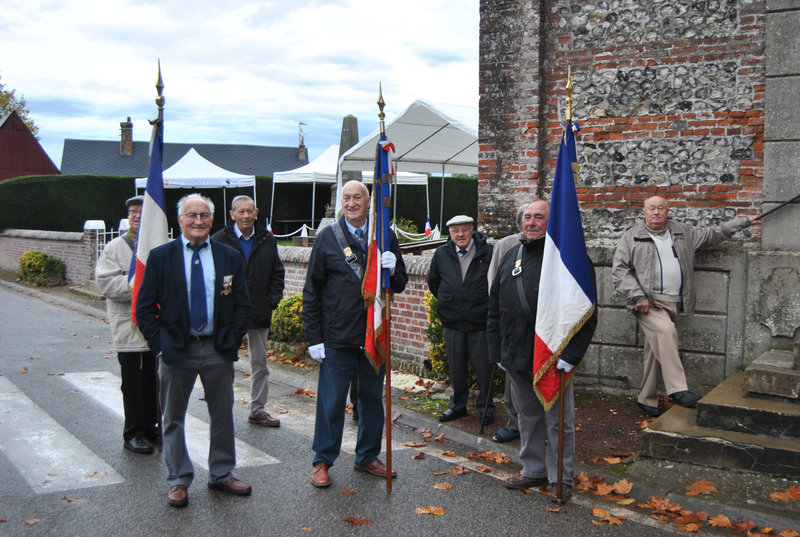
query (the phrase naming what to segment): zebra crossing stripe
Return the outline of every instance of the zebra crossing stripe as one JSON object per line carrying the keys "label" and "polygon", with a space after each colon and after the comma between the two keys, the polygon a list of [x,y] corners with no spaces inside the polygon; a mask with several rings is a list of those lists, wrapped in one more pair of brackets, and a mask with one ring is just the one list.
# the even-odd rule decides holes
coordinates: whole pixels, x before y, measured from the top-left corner
{"label": "zebra crossing stripe", "polygon": [[49,493],[121,483],[123,479],[117,472],[53,419],[5,377],[0,377],[0,449],[36,493]]}
{"label": "zebra crossing stripe", "polygon": [[[108,371],[64,373],[63,378],[81,392],[86,394],[119,416],[124,418],[124,411],[120,389],[121,378]],[[187,413],[185,424],[185,435],[187,448],[192,462],[208,470],[207,464],[209,452],[210,429],[209,424]],[[236,467],[255,467],[279,463],[279,460],[236,438]],[[194,388],[202,390],[202,386],[198,381]]]}

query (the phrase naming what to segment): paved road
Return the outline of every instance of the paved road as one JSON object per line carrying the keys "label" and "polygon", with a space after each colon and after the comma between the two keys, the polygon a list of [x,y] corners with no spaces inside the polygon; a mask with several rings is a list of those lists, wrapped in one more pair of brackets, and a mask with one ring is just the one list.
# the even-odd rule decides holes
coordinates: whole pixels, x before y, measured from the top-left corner
{"label": "paved road", "polygon": [[[504,490],[501,479],[519,470],[515,464],[496,464],[467,458],[472,449],[452,442],[430,442],[424,448],[408,447],[403,443],[422,440],[419,432],[409,427],[393,427],[393,458],[399,477],[388,495],[383,480],[352,471],[355,429],[348,420],[342,455],[330,472],[334,483],[328,490],[317,490],[309,484],[314,412],[314,397],[296,393],[296,384],[272,383],[269,410],[283,421],[280,429],[267,429],[246,424],[248,388],[244,377],[237,380],[235,409],[238,464],[236,476],[254,485],[252,497],[235,498],[206,489],[207,416],[199,384],[193,393],[186,433],[196,471],[188,508],[176,510],[166,505],[165,467],[159,455],[136,455],[122,449],[122,415],[117,364],[107,324],[97,318],[72,311],[0,286],[0,519],[0,535],[21,536],[211,535],[234,536],[275,535],[487,536],[504,535],[658,536],[679,534],[674,527],[650,519],[647,512],[595,501],[591,496],[580,495],[558,515],[547,510],[553,506],[544,495]],[[592,522],[591,509],[596,506],[628,518],[622,527],[598,526]],[[444,516],[419,515],[414,508],[427,506],[444,507]],[[371,521],[369,526],[352,527],[342,520],[350,516]],[[446,473],[460,465],[473,469],[467,474]],[[452,483],[452,490],[435,490],[434,483]],[[478,465],[494,466],[488,475],[477,470]],[[354,490],[356,494],[342,495],[342,489]],[[422,450],[425,459],[411,458]]]}

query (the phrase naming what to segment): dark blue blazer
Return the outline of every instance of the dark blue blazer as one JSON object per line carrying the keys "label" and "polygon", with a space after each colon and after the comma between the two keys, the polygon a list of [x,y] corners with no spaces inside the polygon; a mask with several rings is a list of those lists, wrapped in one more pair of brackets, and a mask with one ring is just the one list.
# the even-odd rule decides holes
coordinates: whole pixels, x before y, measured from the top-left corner
{"label": "dark blue blazer", "polygon": [[[150,251],[145,272],[136,307],[136,320],[151,349],[155,354],[162,353],[161,359],[168,365],[177,365],[189,357],[191,347],[189,304],[181,239],[179,238]],[[215,268],[215,291],[213,329],[213,343],[216,350],[223,356],[233,361],[238,360],[238,353],[243,337],[247,332],[250,304],[242,255],[229,246],[213,240],[209,240]],[[223,289],[223,276],[233,276],[229,289]]]}

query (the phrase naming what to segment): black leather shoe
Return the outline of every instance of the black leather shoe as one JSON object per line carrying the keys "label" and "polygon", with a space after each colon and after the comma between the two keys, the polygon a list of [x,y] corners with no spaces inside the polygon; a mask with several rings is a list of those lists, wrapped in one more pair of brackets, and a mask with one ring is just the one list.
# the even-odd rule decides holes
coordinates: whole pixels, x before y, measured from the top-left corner
{"label": "black leather shoe", "polygon": [[494,442],[502,443],[511,441],[520,437],[520,434],[518,430],[516,430],[506,427],[497,431],[493,437]]}
{"label": "black leather shoe", "polygon": [[654,418],[659,417],[663,413],[658,407],[642,404],[644,403],[637,402],[637,405],[642,412],[647,415]]}
{"label": "black leather shoe", "polygon": [[132,452],[142,454],[148,454],[153,453],[154,449],[153,444],[144,435],[141,435],[124,441],[124,448]]}
{"label": "black leather shoe", "polygon": [[449,409],[443,413],[438,417],[438,421],[442,422],[446,422],[451,421],[459,417],[465,416],[467,414],[466,410],[456,411],[452,409]]}
{"label": "black leather shoe", "polygon": [[684,407],[690,408],[694,408],[698,402],[702,397],[687,390],[685,391],[676,392],[669,395],[669,398],[672,402]]}

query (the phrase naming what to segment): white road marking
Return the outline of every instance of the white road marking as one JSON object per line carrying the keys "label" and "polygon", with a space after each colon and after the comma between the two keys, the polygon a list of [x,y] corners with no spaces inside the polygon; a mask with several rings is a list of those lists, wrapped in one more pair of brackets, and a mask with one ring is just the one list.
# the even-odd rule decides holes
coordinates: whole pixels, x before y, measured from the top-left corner
{"label": "white road marking", "polygon": [[0,377],[0,449],[16,468],[36,493],[48,493],[120,483],[124,480],[117,472],[54,420],[5,377]]}
{"label": "white road marking", "polygon": [[[109,371],[67,373],[62,376],[79,391],[88,395],[112,411],[120,417],[125,417],[120,389],[121,379]],[[210,428],[208,423],[192,416],[187,414],[185,425],[185,432],[187,448],[192,461],[207,470]],[[237,467],[254,467],[279,463],[279,460],[236,438],[236,453]],[[198,379],[194,389],[193,397],[202,392],[202,386]]]}

